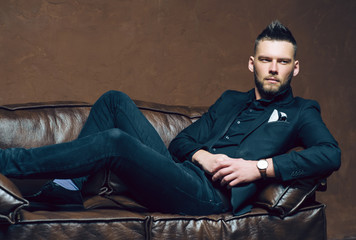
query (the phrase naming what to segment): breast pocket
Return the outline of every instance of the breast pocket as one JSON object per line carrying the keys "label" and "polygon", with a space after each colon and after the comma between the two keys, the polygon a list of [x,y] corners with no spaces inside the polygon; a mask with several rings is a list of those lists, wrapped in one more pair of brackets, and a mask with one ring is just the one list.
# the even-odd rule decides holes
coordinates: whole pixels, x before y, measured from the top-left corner
{"label": "breast pocket", "polygon": [[254,131],[250,136],[246,138],[245,145],[251,152],[250,152],[254,157],[256,153],[257,154],[263,156],[274,156],[278,154],[284,153],[289,148],[291,144],[293,144],[294,139],[293,134],[293,125],[287,122],[274,122],[272,123],[267,123],[263,125],[259,128]]}
{"label": "breast pocket", "polygon": [[291,128],[291,124],[289,122],[283,121],[277,121],[275,122],[268,123],[264,125],[263,126],[263,130],[268,134],[274,135],[277,134],[281,133],[285,131],[287,131]]}

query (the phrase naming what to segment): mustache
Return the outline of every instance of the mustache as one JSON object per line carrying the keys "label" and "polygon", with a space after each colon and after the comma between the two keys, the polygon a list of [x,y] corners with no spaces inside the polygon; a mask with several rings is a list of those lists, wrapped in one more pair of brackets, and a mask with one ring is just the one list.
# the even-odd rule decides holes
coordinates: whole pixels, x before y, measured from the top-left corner
{"label": "mustache", "polygon": [[265,77],[264,80],[274,80],[280,82],[281,82],[279,78],[273,75],[272,75]]}

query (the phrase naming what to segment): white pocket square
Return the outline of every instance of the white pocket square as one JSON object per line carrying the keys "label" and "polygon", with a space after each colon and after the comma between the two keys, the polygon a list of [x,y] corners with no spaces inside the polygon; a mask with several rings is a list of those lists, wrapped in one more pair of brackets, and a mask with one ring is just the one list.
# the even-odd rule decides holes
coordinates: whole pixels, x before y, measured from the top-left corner
{"label": "white pocket square", "polygon": [[268,123],[280,121],[286,122],[287,120],[287,114],[283,112],[278,112],[278,110],[274,109],[268,121]]}

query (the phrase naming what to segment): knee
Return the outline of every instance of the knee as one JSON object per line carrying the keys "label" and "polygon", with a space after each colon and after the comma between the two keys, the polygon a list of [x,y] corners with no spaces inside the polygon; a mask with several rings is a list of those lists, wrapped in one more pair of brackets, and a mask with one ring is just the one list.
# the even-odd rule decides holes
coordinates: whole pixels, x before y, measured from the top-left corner
{"label": "knee", "polygon": [[126,94],[123,92],[114,90],[110,90],[103,94],[101,98],[106,99],[107,99],[119,102],[132,101],[130,97]]}
{"label": "knee", "polygon": [[125,140],[127,136],[128,135],[121,130],[117,128],[113,128],[106,131],[106,135],[105,137],[106,141],[112,143],[116,144],[120,142],[125,141]]}
{"label": "knee", "polygon": [[105,133],[105,134],[103,139],[105,147],[106,148],[114,149],[116,151],[120,153],[124,152],[127,150],[128,146],[132,144],[132,137],[125,132],[119,129],[115,128],[104,131],[106,132]]}
{"label": "knee", "polygon": [[129,141],[129,135],[123,131],[117,128],[111,128],[113,129],[109,129],[102,131],[98,132],[88,136],[88,146],[90,146],[90,150],[107,153],[114,151],[115,152],[119,148],[124,145]]}

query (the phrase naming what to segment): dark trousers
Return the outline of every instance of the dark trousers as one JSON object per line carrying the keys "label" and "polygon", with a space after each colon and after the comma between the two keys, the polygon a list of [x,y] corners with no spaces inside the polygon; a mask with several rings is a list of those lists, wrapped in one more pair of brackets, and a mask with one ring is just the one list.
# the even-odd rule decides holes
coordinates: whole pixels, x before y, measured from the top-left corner
{"label": "dark trousers", "polygon": [[17,148],[2,150],[0,157],[0,170],[5,176],[20,178],[75,178],[92,174],[103,168],[107,168],[114,172],[127,187],[135,199],[152,210],[172,213],[189,214],[210,214],[228,211],[229,206],[225,204],[220,195],[201,169],[189,162],[179,163],[174,162],[166,147],[157,132],[129,97],[122,92],[110,91],[102,96],[94,105],[78,139],[70,142],[30,149]]}

